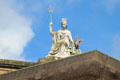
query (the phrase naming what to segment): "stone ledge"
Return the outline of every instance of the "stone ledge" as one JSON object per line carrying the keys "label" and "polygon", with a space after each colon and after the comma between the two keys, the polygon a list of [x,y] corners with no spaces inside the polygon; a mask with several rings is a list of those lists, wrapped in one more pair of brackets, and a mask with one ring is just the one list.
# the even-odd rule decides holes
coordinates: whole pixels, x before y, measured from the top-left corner
{"label": "stone ledge", "polygon": [[36,64],[37,63],[29,62],[20,61],[12,60],[5,60],[1,59],[0,62],[0,67],[5,68],[11,68],[22,69],[20,68],[31,66]]}

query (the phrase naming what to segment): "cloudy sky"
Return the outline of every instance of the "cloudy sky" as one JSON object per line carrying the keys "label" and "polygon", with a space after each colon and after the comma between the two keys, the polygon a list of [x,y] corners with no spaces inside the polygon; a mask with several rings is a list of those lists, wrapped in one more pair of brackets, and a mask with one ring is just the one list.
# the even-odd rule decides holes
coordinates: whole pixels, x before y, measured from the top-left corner
{"label": "cloudy sky", "polygon": [[80,49],[84,52],[87,52],[96,49],[109,55],[115,58],[120,60],[120,0],[0,0],[0,59],[8,59],[19,60],[32,61],[36,61],[41,57],[45,57],[48,53],[51,47],[52,43],[51,35],[49,33],[49,25],[50,19],[48,11],[49,5],[50,7],[51,5],[54,10],[53,17],[53,27],[54,31],[61,29],[60,23],[62,18],[64,17],[68,19],[68,28],[72,33],[73,39],[75,38],[75,34],[79,36],[79,39],[83,39],[85,41],[80,45]]}

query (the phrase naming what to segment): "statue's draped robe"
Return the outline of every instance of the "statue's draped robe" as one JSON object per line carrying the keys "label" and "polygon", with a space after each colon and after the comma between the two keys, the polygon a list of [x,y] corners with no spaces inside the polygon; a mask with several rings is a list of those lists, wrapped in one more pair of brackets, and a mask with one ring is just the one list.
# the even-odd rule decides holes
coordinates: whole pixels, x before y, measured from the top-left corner
{"label": "statue's draped robe", "polygon": [[73,40],[72,39],[71,32],[69,30],[65,29],[66,30],[60,30],[56,32],[55,31],[52,35],[53,44],[51,49],[48,55],[49,56],[59,57],[62,58],[70,56],[71,52],[72,52],[71,43]]}

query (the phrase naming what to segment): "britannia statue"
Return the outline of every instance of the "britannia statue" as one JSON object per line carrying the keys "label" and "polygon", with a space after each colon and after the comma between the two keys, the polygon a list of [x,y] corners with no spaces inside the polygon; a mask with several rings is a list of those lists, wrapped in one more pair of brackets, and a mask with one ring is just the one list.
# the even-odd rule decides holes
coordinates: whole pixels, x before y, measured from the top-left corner
{"label": "britannia statue", "polygon": [[71,56],[78,54],[81,54],[81,51],[79,49],[79,45],[82,41],[83,40],[78,41],[78,37],[76,37],[75,41],[73,41],[71,33],[67,28],[68,27],[67,20],[66,18],[62,18],[61,23],[61,25],[62,29],[58,31],[54,32],[53,29],[52,14],[53,10],[49,10],[50,14],[50,19],[51,17],[50,21],[51,19],[49,26],[50,33],[52,37],[52,43],[53,43],[50,51],[48,55],[46,56],[49,57],[55,57],[56,59],[59,58],[63,58]]}

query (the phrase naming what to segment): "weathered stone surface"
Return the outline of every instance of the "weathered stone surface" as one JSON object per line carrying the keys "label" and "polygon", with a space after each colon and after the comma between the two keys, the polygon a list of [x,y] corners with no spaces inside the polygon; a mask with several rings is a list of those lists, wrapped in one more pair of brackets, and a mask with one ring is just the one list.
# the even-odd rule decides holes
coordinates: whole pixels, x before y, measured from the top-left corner
{"label": "weathered stone surface", "polygon": [[10,60],[2,60],[1,58],[0,63],[0,67],[15,68],[19,68],[26,67],[36,64],[37,63],[31,62],[26,62],[22,61]]}
{"label": "weathered stone surface", "polygon": [[108,56],[96,50],[86,53],[75,56],[70,57],[63,59],[51,62],[50,62],[43,64],[37,64],[37,65],[26,68],[16,71],[1,75],[0,76],[0,80],[120,80],[120,61],[119,61]]}
{"label": "weathered stone surface", "polygon": [[15,71],[19,69],[21,69],[25,67],[28,67],[32,65],[35,65],[37,63],[29,62],[20,61],[12,60],[2,60],[1,58],[0,63],[0,74],[7,73],[8,72]]}
{"label": "weathered stone surface", "polygon": [[12,71],[16,71],[18,69],[6,68],[0,68],[0,74],[2,74]]}

